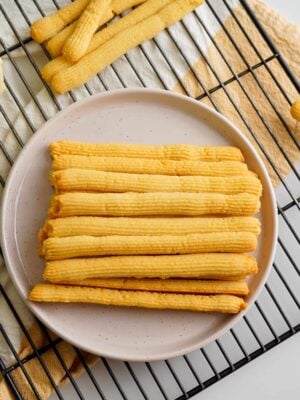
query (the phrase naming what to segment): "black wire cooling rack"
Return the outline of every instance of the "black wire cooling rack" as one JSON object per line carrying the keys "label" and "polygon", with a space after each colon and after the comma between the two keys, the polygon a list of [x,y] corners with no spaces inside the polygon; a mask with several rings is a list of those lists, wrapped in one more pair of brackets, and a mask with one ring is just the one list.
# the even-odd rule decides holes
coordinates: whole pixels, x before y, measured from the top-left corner
{"label": "black wire cooling rack", "polygon": [[[250,92],[243,83],[242,77],[249,75],[253,77],[274,114],[282,123],[282,127],[299,151],[300,147],[281,110],[275,106],[270,95],[263,85],[258,73],[259,68],[264,68],[284,99],[285,107],[289,107],[293,99],[289,98],[269,64],[276,61],[294,89],[299,92],[299,84],[246,1],[240,0],[239,6],[243,8],[269,50],[269,56],[263,57],[235,12],[229,0],[218,1],[237,25],[258,58],[256,65],[250,64],[224,24],[214,5],[214,0],[206,0],[207,7],[244,63],[246,68],[237,74],[210,32],[210,27],[194,12],[199,28],[205,33],[231,73],[232,77],[223,82],[213,63],[208,59],[196,40],[197,32],[191,33],[183,20],[180,24],[214,76],[216,83],[212,88],[206,86],[188,58],[180,41],[174,37],[170,28],[165,32],[183,61],[190,70],[202,89],[202,93],[197,99],[209,99],[211,104],[218,110],[212,94],[220,89],[234,108],[269,162],[282,185],[282,189],[277,198],[279,219],[279,234],[277,252],[271,275],[260,296],[240,323],[219,339],[207,346],[182,357],[158,362],[142,363],[120,362],[101,358],[95,367],[90,368],[84,355],[79,349],[74,349],[86,372],[84,377],[75,380],[65,363],[57,347],[61,339],[52,340],[46,328],[42,327],[49,342],[39,350],[35,345],[22,320],[4,287],[0,286],[1,296],[32,347],[32,354],[23,359],[19,357],[11,339],[1,323],[0,332],[16,360],[8,366],[0,358],[0,371],[18,400],[22,398],[12,373],[17,368],[21,369],[36,398],[42,398],[26,369],[26,363],[34,357],[39,361],[54,390],[53,398],[108,399],[187,399],[223,378],[293,335],[300,330],[299,296],[300,290],[299,249],[300,213],[299,172],[275,136],[269,123],[257,108]],[[1,126],[10,130],[18,150],[12,150],[6,142],[0,141],[1,155],[8,167],[1,172],[0,183],[4,188],[7,172],[26,141],[20,128],[13,121],[13,111],[19,115],[32,134],[50,116],[47,109],[35,90],[37,84],[44,88],[55,113],[80,98],[76,91],[71,92],[62,99],[53,94],[49,87],[42,81],[39,70],[41,60],[34,57],[39,47],[28,37],[22,35],[11,10],[17,11],[27,27],[36,19],[45,14],[42,4],[51,3],[52,8],[61,6],[56,0],[48,1],[29,0],[25,2],[16,0],[10,2],[10,7],[0,6],[0,23],[4,22],[15,38],[14,43],[6,43],[6,37],[0,39],[0,55],[10,67],[9,79],[5,81],[10,104],[0,104]],[[292,178],[285,179],[270,158],[227,87],[235,81],[248,100],[269,134],[270,139],[290,166]],[[96,77],[98,87],[86,83],[84,97],[99,91],[128,86],[117,62]],[[52,349],[70,381],[68,392],[56,385],[50,371],[44,363],[42,356],[48,349]],[[177,81],[186,95],[192,95],[180,76],[167,50],[156,38],[151,41],[153,48],[163,62],[165,70]],[[143,68],[147,67],[162,88],[171,89],[153,59],[148,47],[143,44],[136,49],[143,58]],[[138,86],[148,86],[143,70],[135,64],[130,52],[122,58],[122,67],[129,68]],[[21,53],[25,56],[31,72],[26,74],[16,55]],[[34,121],[26,105],[30,100],[39,116],[39,122]],[[49,56],[46,50],[42,47],[43,64]],[[23,89],[22,95],[17,91],[21,85]]]}

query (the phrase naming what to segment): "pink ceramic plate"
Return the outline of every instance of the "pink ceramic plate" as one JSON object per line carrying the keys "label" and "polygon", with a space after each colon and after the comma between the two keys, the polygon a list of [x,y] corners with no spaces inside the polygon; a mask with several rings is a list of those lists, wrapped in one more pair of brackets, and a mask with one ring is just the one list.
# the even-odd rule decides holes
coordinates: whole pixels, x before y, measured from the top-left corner
{"label": "pink ceramic plate", "polygon": [[63,139],[79,140],[90,142],[120,142],[154,144],[183,143],[202,145],[235,145],[241,149],[250,168],[259,175],[264,187],[260,217],[262,224],[262,232],[256,254],[260,269],[258,274],[249,280],[251,293],[247,299],[250,306],[257,297],[269,273],[273,259],[277,233],[277,218],[274,193],[265,168],[252,146],[236,127],[219,114],[199,102],[183,96],[164,91],[139,89],[120,90],[92,96],[65,109],[44,125],[29,141],[14,164],[6,184],[2,207],[2,224],[1,228],[2,246],[7,267],[15,285],[34,314],[46,325],[61,337],[84,350],[104,356],[120,359],[137,361],[163,359],[180,355],[205,345],[220,336],[235,324],[244,313],[236,315],[224,315],[162,310],[163,311],[78,304],[34,304],[26,300],[27,293],[34,284],[41,282],[44,263],[37,253],[37,234],[45,219],[52,191],[48,179],[51,162],[48,149],[51,142]]}

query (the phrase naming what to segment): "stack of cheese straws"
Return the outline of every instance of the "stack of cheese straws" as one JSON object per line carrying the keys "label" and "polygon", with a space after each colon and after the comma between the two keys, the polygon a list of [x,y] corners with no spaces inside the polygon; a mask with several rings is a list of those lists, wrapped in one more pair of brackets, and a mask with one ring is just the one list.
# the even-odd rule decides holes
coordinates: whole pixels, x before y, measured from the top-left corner
{"label": "stack of cheese straws", "polygon": [[[112,63],[129,50],[149,39],[176,22],[203,3],[204,0],[75,0],[56,12],[41,19],[31,25],[31,36],[37,43],[45,43],[47,49],[54,58],[42,68],[41,73],[44,78],[56,92],[63,93],[84,83],[96,74]],[[121,15],[126,10],[131,12]],[[110,20],[109,26],[105,25]],[[136,7],[133,11],[129,9]]]}
{"label": "stack of cheese straws", "polygon": [[249,171],[240,150],[234,147],[205,147],[181,144],[160,146],[120,144],[98,144],[61,141],[51,144],[51,154],[53,158],[51,181],[56,193],[52,199],[49,211],[49,218],[40,232],[41,252],[46,261],[44,277],[49,283],[35,285],[29,295],[29,300],[45,302],[80,302],[122,306],[134,306],[151,308],[236,313],[247,307],[243,297],[249,293],[246,277],[257,272],[256,258],[246,254],[255,250],[260,229],[260,222],[252,216],[260,209],[261,183],[255,173]]}

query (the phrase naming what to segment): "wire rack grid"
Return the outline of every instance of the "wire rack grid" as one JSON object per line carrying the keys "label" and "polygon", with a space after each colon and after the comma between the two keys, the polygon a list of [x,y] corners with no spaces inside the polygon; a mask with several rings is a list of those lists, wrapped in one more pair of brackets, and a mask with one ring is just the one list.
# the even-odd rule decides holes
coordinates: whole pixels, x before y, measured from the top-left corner
{"label": "wire rack grid", "polygon": [[[240,0],[239,4],[256,28],[269,50],[269,57],[263,57],[236,14],[229,0],[220,0],[259,59],[255,66],[248,62],[213,5],[213,0],[206,0],[207,7],[244,63],[245,70],[236,72],[206,25],[197,12],[192,13],[200,29],[205,32],[215,50],[229,69],[231,77],[224,81],[220,77],[215,67],[198,44],[196,32],[191,33],[185,22],[180,22],[182,27],[214,76],[216,84],[210,87],[205,84],[186,55],[183,46],[174,36],[171,29],[166,30],[169,39],[203,91],[196,99],[207,99],[215,109],[220,111],[212,95],[217,91],[223,91],[273,169],[283,188],[283,195],[278,197],[279,231],[278,248],[271,275],[260,297],[239,324],[219,339],[207,346],[182,357],[158,362],[142,363],[120,362],[101,358],[95,367],[91,368],[88,364],[84,353],[75,347],[76,354],[86,372],[83,378],[75,379],[65,363],[57,347],[61,339],[52,340],[46,328],[41,326],[48,340],[47,344],[41,348],[36,347],[26,327],[4,287],[0,286],[1,295],[31,346],[32,354],[24,358],[20,358],[4,326],[0,323],[0,332],[16,361],[11,365],[6,365],[0,358],[0,371],[18,400],[22,398],[12,373],[16,368],[20,368],[37,399],[43,398],[26,369],[26,363],[34,357],[38,360],[53,388],[53,398],[108,399],[188,399],[282,342],[300,330],[299,298],[300,288],[299,251],[300,208],[299,203],[299,171],[294,165],[274,134],[270,125],[256,106],[251,93],[243,83],[243,77],[250,75],[261,90],[273,113],[282,122],[282,126],[299,151],[300,147],[281,110],[276,107],[258,74],[259,69],[263,68],[275,84],[288,107],[292,103],[271,67],[272,62],[277,62],[292,86],[299,92],[299,84],[246,1]],[[42,80],[39,70],[39,62],[33,54],[38,47],[29,37],[22,37],[8,9],[0,5],[0,16],[15,36],[15,43],[6,43],[5,38],[0,39],[0,54],[11,67],[10,79],[5,81],[10,101],[9,107],[0,104],[1,124],[12,132],[19,151],[13,151],[1,140],[0,149],[7,165],[6,171],[0,171],[0,182],[3,189],[8,171],[26,141],[13,121],[12,109],[20,115],[32,133],[49,118],[48,111],[34,89],[37,82],[44,87],[55,112],[78,100],[81,96],[74,90],[63,98],[55,95]],[[236,82],[266,128],[269,135],[290,167],[293,175],[292,181],[286,180],[273,162],[228,89],[228,84]],[[116,62],[96,77],[98,91],[128,86],[121,70],[126,66],[135,78],[137,85],[147,87],[147,79],[129,52],[122,59],[122,67]],[[58,387],[42,356],[48,349],[52,349],[70,381],[67,391]],[[169,74],[180,84],[181,92],[191,96],[189,89],[181,78],[167,50],[155,37],[151,42]],[[33,0],[26,2],[14,0],[12,4],[29,27],[33,19],[45,14],[40,2]],[[135,49],[141,54],[148,69],[156,77],[158,86],[167,90],[172,88],[153,61],[148,46],[144,44]],[[15,56],[16,51],[26,55],[31,75],[26,74]],[[40,116],[40,122],[34,121],[25,105],[30,100]],[[96,87],[87,83],[84,96],[92,95]],[[49,1],[54,9],[62,6],[55,0]],[[51,58],[42,45],[43,59]],[[18,85],[23,87],[25,94],[19,96]]]}

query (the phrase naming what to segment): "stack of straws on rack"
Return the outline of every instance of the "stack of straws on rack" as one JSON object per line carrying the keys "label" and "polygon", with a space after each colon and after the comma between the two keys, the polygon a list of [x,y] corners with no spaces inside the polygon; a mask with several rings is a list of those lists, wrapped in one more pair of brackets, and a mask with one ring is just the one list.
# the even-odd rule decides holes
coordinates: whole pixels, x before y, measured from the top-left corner
{"label": "stack of straws on rack", "polygon": [[[201,4],[205,0],[76,0],[54,13],[37,21],[31,26],[31,36],[37,43],[45,43],[47,50],[55,58],[44,66],[41,72],[44,79],[49,82],[54,90],[58,93],[63,93],[84,83],[129,50],[153,37],[158,33],[176,22]],[[138,7],[121,17],[122,12],[136,6]],[[104,25],[111,20],[109,26]]]}
{"label": "stack of straws on rack", "polygon": [[257,263],[253,256],[244,254],[255,250],[260,229],[260,222],[252,216],[259,210],[262,185],[255,173],[249,170],[240,150],[234,147],[205,147],[190,145],[163,145],[97,144],[66,141],[51,143],[52,166],[51,179],[55,192],[50,205],[49,216],[40,232],[41,254],[46,260],[44,278],[51,283],[37,284],[28,296],[31,301],[64,302],[81,302],[123,306],[132,306],[232,313],[236,313],[247,307],[243,297],[250,293],[245,277],[257,273]]}

